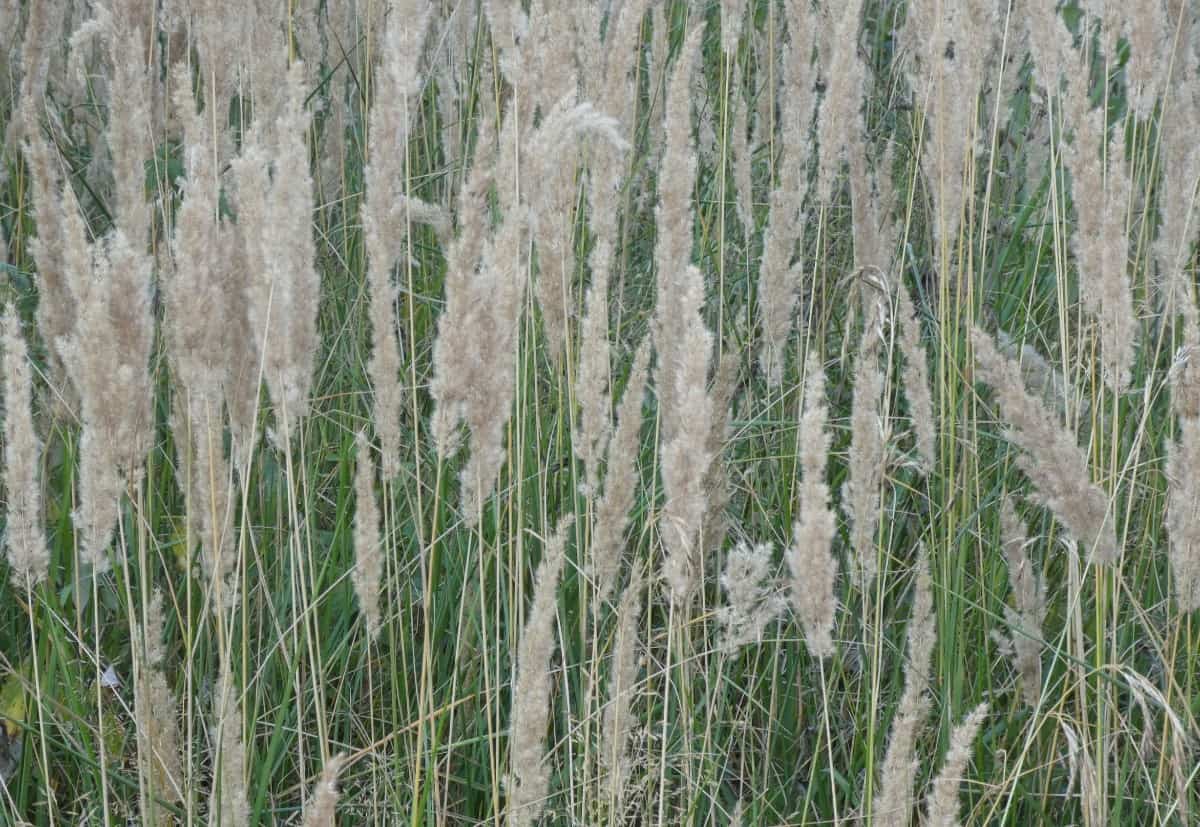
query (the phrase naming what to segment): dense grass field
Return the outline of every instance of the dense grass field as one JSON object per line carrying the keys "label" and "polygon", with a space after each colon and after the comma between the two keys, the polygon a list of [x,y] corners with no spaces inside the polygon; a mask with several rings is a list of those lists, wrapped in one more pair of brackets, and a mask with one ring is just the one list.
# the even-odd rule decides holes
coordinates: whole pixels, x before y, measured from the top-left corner
{"label": "dense grass field", "polygon": [[0,283],[4,462],[0,588],[0,824],[792,825],[1200,824],[1200,318],[1195,287],[1196,189],[1200,176],[1200,8],[1193,2],[849,0],[0,0]]}

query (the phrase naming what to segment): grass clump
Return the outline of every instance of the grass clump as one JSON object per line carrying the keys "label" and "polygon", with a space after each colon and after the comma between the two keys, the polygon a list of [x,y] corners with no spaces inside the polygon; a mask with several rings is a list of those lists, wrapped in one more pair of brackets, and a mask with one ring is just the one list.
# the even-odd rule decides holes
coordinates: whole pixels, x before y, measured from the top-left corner
{"label": "grass clump", "polygon": [[0,0],[0,337],[4,408],[0,655],[0,821],[5,823],[288,824],[1191,824],[1196,814],[1198,499],[1200,325],[1194,272],[1198,22],[1152,4],[1009,7],[925,2],[437,0],[224,4]]}

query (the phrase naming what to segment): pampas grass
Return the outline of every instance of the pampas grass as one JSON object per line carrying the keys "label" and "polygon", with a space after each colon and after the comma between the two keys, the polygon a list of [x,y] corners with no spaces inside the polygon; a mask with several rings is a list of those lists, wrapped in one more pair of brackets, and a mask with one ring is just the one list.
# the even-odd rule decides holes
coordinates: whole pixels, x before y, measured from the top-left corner
{"label": "pampas grass", "polygon": [[1008,426],[1007,437],[1025,452],[1018,462],[1025,473],[1036,484],[1036,498],[1047,507],[1074,538],[1089,549],[1094,560],[1101,563],[1114,563],[1120,554],[1105,492],[1090,480],[1087,459],[1070,432],[1054,422],[1054,417],[1024,387],[1020,371],[1016,364],[999,353],[988,334],[976,328],[971,334],[980,376],[996,391],[997,402]]}
{"label": "pampas grass", "polygon": [[806,364],[807,377],[804,392],[804,406],[797,438],[801,453],[802,480],[799,491],[799,514],[793,529],[793,539],[787,555],[791,575],[792,600],[801,621],[809,650],[818,657],[827,657],[835,652],[832,636],[837,605],[836,586],[838,563],[832,552],[837,528],[836,517],[829,504],[830,494],[825,478],[825,466],[831,440],[827,430],[828,408],[825,396],[825,373],[815,355],[810,354]]}
{"label": "pampas grass", "polygon": [[533,602],[523,628],[516,664],[517,671],[513,687],[513,718],[510,729],[510,759],[508,823],[515,827],[536,824],[545,807],[550,781],[550,774],[546,759],[545,732],[548,719],[551,685],[549,670],[555,644],[553,628],[558,584],[565,551],[566,531],[571,527],[571,519],[563,519],[547,543],[534,588]]}
{"label": "pampas grass", "polygon": [[11,308],[6,307],[0,317],[0,342],[3,364],[3,396],[6,414],[4,425],[4,489],[7,502],[4,543],[9,569],[15,584],[28,589],[46,579],[49,573],[50,555],[43,526],[40,472],[42,445],[36,433],[32,413],[32,373],[20,321]]}
{"label": "pampas grass", "polygon": [[24,824],[818,824],[1188,824],[1199,804],[1193,766],[1197,583],[1200,307],[1194,287],[1198,20],[1179,6],[776,0],[193,2],[0,2],[0,290],[5,458],[0,573],[0,822]]}

